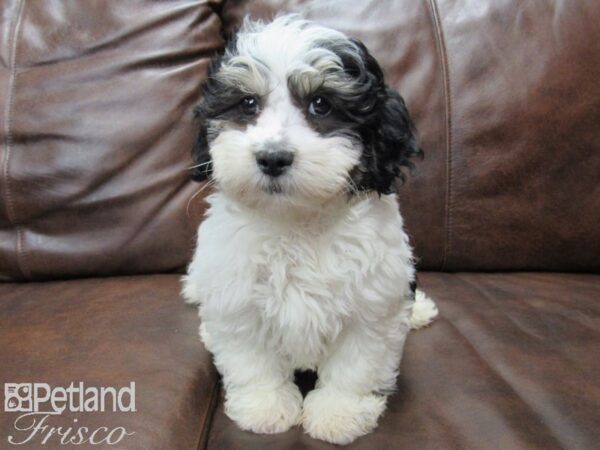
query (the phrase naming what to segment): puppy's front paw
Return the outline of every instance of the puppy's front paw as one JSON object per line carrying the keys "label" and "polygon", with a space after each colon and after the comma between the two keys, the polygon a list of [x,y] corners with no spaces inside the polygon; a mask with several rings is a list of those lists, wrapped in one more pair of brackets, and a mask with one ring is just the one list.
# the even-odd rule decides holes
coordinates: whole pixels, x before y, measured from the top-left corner
{"label": "puppy's front paw", "polygon": [[242,429],[262,434],[282,433],[300,422],[302,407],[302,396],[296,385],[290,382],[278,388],[272,389],[267,389],[262,386],[258,387],[249,386],[241,388],[233,387],[226,393],[225,412]]}
{"label": "puppy's front paw", "polygon": [[326,388],[318,388],[309,393],[304,401],[304,408],[302,420],[303,427],[311,437],[332,443],[344,445],[353,442],[356,438],[371,432],[377,425],[378,419],[386,407],[386,397],[372,394],[366,395],[357,395]]}

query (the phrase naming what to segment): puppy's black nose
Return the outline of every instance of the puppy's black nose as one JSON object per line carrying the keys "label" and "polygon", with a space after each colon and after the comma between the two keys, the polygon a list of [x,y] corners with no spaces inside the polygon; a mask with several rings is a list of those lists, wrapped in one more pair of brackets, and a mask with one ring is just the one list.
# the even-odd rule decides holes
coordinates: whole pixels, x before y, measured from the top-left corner
{"label": "puppy's black nose", "polygon": [[256,160],[259,167],[264,174],[274,177],[280,176],[293,163],[294,155],[291,151],[260,151],[256,153]]}

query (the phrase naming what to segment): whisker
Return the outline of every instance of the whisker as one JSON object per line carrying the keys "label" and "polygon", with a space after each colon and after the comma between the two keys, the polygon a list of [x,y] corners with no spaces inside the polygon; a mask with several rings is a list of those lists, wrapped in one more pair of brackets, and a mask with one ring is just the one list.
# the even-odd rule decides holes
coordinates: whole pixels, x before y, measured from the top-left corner
{"label": "whisker", "polygon": [[213,161],[209,161],[207,162],[202,163],[195,165],[193,165],[187,168],[187,170],[189,170],[200,167],[211,164],[212,162]]}
{"label": "whisker", "polygon": [[360,191],[359,190],[354,181],[351,177],[349,177],[347,178],[348,184],[349,186],[353,194],[354,194],[360,199],[362,192]]}
{"label": "whisker", "polygon": [[215,184],[215,180],[214,179],[210,179],[207,183],[192,195],[188,201],[186,207],[186,213],[187,217],[190,217],[189,212],[190,205],[194,198],[195,198],[205,190],[209,187],[213,186]]}

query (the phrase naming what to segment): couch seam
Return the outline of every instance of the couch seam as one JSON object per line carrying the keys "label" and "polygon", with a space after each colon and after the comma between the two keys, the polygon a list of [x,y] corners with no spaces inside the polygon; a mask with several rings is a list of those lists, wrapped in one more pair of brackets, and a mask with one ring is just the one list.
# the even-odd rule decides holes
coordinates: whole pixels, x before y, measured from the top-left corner
{"label": "couch seam", "polygon": [[453,201],[452,190],[453,185],[452,156],[452,101],[450,85],[450,67],[446,43],[438,7],[437,0],[429,0],[430,11],[436,34],[438,51],[440,59],[440,64],[442,72],[444,92],[446,127],[445,134],[446,166],[445,222],[445,239],[443,256],[441,270],[446,270],[447,264],[452,247],[452,205]]}
{"label": "couch seam", "polygon": [[208,407],[207,408],[204,420],[201,426],[201,430],[200,434],[198,438],[198,443],[196,448],[199,450],[207,448],[211,425],[216,411],[218,402],[217,400],[219,396],[220,392],[220,378],[217,374],[217,378],[211,391],[211,395]]}
{"label": "couch seam", "polygon": [[9,171],[9,165],[13,142],[12,127],[13,122],[12,117],[17,70],[16,66],[18,43],[18,39],[25,0],[21,0],[18,5],[16,16],[12,29],[9,34],[12,38],[12,42],[10,47],[9,70],[9,76],[7,96],[5,107],[4,140],[5,151],[4,166],[2,169],[5,185],[5,201],[7,217],[10,224],[14,227],[17,239],[16,244],[16,259],[17,265],[22,275],[26,277],[31,276],[26,261],[26,253],[24,248],[23,233],[23,229],[19,224],[16,215]]}

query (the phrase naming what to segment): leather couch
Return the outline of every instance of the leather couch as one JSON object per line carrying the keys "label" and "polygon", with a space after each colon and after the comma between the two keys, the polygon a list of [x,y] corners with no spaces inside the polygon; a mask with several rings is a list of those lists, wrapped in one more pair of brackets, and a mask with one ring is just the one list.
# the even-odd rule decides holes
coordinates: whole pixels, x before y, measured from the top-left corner
{"label": "leather couch", "polygon": [[[125,449],[266,449],[335,448],[309,438],[300,428],[278,435],[255,435],[241,431],[224,415],[219,377],[199,339],[197,311],[181,301],[179,279],[192,252],[194,233],[203,213],[206,190],[189,180],[190,153],[195,131],[192,113],[209,62],[247,13],[265,19],[280,11],[302,10],[307,16],[362,39],[382,64],[390,84],[402,92],[416,121],[426,156],[399,192],[402,212],[419,260],[419,285],[438,302],[442,314],[432,326],[409,335],[397,389],[377,430],[348,446],[354,449],[447,449],[598,448],[600,440],[600,51],[600,3],[595,0],[503,0],[263,1],[217,0],[129,1],[3,0],[0,12],[0,383],[44,383],[58,387],[81,381],[90,386],[125,386],[135,381],[136,412],[65,412],[48,418],[48,427],[124,428],[131,433],[115,446],[94,446]],[[7,439],[24,439],[28,431],[14,429],[18,414],[0,409],[0,448],[13,448]],[[40,448],[42,431],[21,448]],[[62,448],[56,433],[46,442],[46,448]],[[298,380],[306,389],[314,379],[304,373]]]}

